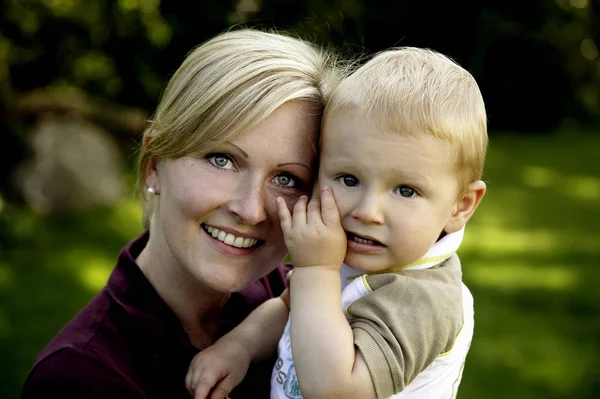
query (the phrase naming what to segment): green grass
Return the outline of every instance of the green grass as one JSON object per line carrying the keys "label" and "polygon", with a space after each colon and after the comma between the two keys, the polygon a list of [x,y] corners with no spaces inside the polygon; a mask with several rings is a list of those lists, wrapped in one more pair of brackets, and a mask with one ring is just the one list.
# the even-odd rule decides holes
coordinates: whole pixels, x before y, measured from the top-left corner
{"label": "green grass", "polygon": [[593,398],[600,390],[600,372],[597,366],[600,350],[600,294],[596,287],[600,279],[597,268],[600,256],[600,168],[596,160],[600,147],[600,137],[570,136],[546,137],[507,135],[492,139],[485,177],[489,191],[476,214],[467,227],[465,241],[460,251],[464,266],[464,279],[475,296],[476,330],[458,398]]}
{"label": "green grass", "polygon": [[[503,135],[492,138],[485,179],[488,185],[488,193],[468,227],[465,240],[460,252],[464,267],[464,278],[474,294],[476,311],[476,330],[458,397],[462,399],[553,398],[595,398],[600,390],[600,373],[597,363],[600,357],[600,292],[596,287],[600,281],[597,265],[600,255],[600,169],[595,159],[600,151],[600,137],[584,136],[523,136]],[[112,209],[89,211],[66,217],[44,220],[23,209],[5,204],[0,214],[0,398],[17,398],[23,380],[37,353],[48,341],[103,285],[123,244],[141,231],[138,208],[134,200],[127,200]]]}
{"label": "green grass", "polygon": [[141,232],[139,209],[136,201],[132,199],[122,202],[112,209],[101,209],[48,220],[41,219],[28,211],[5,204],[0,215],[0,398],[18,398],[21,386],[36,355],[61,328],[69,320],[78,312],[105,283],[113,267],[120,249],[124,243]]}

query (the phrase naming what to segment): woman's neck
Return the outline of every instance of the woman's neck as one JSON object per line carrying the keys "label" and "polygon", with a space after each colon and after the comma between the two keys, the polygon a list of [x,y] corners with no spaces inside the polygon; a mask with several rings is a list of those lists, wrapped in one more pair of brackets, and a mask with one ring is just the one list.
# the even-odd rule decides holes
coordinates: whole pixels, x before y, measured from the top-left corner
{"label": "woman's neck", "polygon": [[215,291],[192,276],[171,258],[160,255],[164,253],[158,249],[156,243],[152,243],[151,239],[136,260],[141,270],[160,296],[179,319],[192,344],[199,349],[209,346],[218,338],[222,320],[222,311],[231,294]]}

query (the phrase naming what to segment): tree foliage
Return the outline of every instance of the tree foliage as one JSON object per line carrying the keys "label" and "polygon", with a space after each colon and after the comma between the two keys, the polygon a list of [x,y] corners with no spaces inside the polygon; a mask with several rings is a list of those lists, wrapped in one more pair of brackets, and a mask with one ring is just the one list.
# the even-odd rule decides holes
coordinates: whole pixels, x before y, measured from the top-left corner
{"label": "tree foliage", "polygon": [[74,86],[93,94],[124,104],[150,109],[154,106],[165,81],[191,48],[233,24],[241,24],[290,30],[323,44],[356,53],[372,53],[391,46],[410,45],[429,47],[450,55],[472,72],[480,82],[488,107],[491,127],[516,130],[545,130],[556,127],[563,119],[570,118],[585,123],[594,121],[600,111],[598,40],[600,3],[596,0],[535,0],[524,2],[489,1],[472,3],[435,0],[412,1],[354,0],[317,1],[253,0],[183,2],[152,0],[2,0],[0,4],[4,11],[0,17],[0,94],[5,105],[19,93],[42,87],[60,88]]}

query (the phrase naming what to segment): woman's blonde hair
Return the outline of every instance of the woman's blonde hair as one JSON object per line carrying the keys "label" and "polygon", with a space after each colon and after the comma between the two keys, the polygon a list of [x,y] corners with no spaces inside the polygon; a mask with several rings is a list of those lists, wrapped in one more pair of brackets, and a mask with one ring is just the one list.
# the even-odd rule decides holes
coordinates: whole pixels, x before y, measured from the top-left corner
{"label": "woman's blonde hair", "polygon": [[334,92],[325,112],[326,117],[336,111],[351,110],[356,117],[368,118],[376,123],[378,129],[393,133],[415,135],[422,133],[429,134],[450,143],[456,162],[456,170],[459,183],[464,186],[481,178],[483,170],[488,141],[485,105],[477,83],[469,72],[444,55],[428,49],[409,47],[402,47],[384,51],[378,54],[341,83]]}
{"label": "woman's blonde hair", "polygon": [[232,139],[257,125],[283,104],[292,100],[306,100],[313,103],[315,118],[319,118],[330,95],[341,79],[343,71],[333,54],[303,40],[278,34],[251,29],[244,29],[225,32],[202,44],[190,52],[182,64],[168,82],[154,115],[144,135],[138,157],[137,170],[137,188],[141,195],[144,208],[143,224],[148,228],[152,202],[144,194],[145,180],[151,160],[174,159],[193,153],[209,152],[212,148]]}

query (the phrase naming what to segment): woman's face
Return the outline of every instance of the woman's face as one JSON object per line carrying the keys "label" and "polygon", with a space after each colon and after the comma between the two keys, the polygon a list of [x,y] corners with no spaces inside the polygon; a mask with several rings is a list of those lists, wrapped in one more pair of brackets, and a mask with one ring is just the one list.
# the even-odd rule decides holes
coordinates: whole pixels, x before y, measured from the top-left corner
{"label": "woman's face", "polygon": [[276,197],[284,197],[290,209],[300,196],[311,192],[314,174],[317,121],[309,103],[301,101],[287,102],[253,129],[209,153],[193,154],[174,160],[163,160],[149,173],[146,183],[160,193],[151,226],[151,241],[162,267],[170,267],[173,272],[187,274],[201,283],[220,292],[236,292],[274,269],[287,254],[276,208]]}

